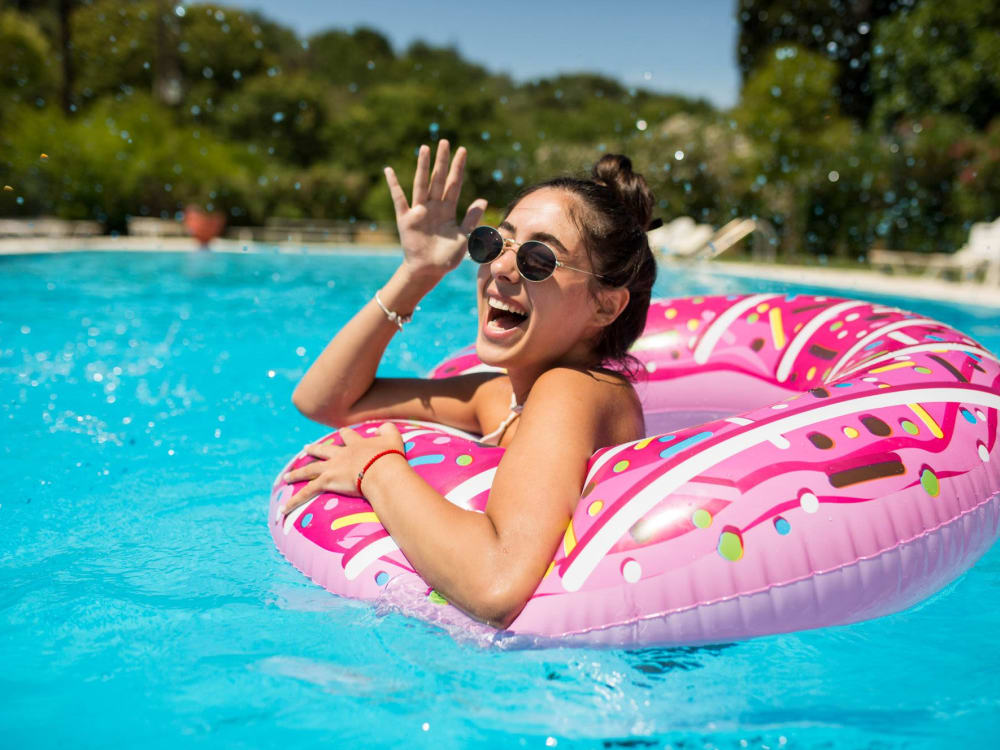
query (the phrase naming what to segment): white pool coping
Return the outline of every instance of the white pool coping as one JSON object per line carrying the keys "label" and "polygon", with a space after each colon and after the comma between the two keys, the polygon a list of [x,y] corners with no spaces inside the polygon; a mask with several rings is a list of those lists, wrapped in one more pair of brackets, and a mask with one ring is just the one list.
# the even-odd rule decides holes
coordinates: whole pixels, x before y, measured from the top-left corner
{"label": "white pool coping", "polygon": [[[859,296],[866,292],[936,300],[995,308],[1000,308],[1000,287],[914,276],[894,276],[863,269],[848,269],[735,262],[702,262],[691,264],[662,265],[661,268],[676,268],[711,274],[823,287],[853,296]],[[197,252],[204,249],[192,238],[150,238],[130,236],[98,236],[73,238],[0,238],[0,255],[109,251],[118,252]],[[232,239],[219,239],[212,242],[210,251],[231,253],[332,254],[378,253],[395,254],[400,253],[399,245],[363,245],[283,243],[275,244],[250,243]]]}

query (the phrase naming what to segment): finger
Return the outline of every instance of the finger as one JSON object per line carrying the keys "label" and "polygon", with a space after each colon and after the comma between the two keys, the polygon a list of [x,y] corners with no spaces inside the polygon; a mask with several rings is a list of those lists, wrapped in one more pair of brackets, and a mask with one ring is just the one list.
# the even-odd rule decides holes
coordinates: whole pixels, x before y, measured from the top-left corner
{"label": "finger", "polygon": [[417,165],[414,180],[412,198],[412,206],[424,204],[427,198],[428,181],[430,158],[430,149],[425,145],[421,145],[418,151]]}
{"label": "finger", "polygon": [[311,462],[311,463],[288,472],[283,477],[283,481],[287,484],[292,484],[304,481],[310,481],[318,477],[321,472],[321,462]]}
{"label": "finger", "polygon": [[386,437],[393,437],[402,442],[402,438],[398,428],[393,422],[386,422],[379,426],[379,435]]}
{"label": "finger", "polygon": [[448,167],[451,156],[450,145],[446,139],[439,139],[434,166],[430,180],[430,189],[429,198],[432,200],[440,200],[443,195],[445,183],[448,172]]}
{"label": "finger", "polygon": [[328,459],[333,458],[338,448],[338,446],[320,443],[306,445],[303,449],[307,454],[320,459]]}
{"label": "finger", "polygon": [[340,433],[345,446],[346,446],[362,439],[354,429],[345,427],[339,430]]}
{"label": "finger", "polygon": [[321,480],[317,478],[311,481],[288,500],[283,506],[279,506],[278,511],[279,515],[286,516],[297,508],[303,505],[311,500],[322,492]]}
{"label": "finger", "polygon": [[448,203],[457,204],[463,183],[467,152],[464,147],[460,147],[456,152],[451,165],[443,191],[442,200]]}
{"label": "finger", "polygon": [[469,206],[461,225],[460,229],[463,234],[467,234],[473,230],[480,222],[488,205],[486,200],[481,198],[472,202]]}
{"label": "finger", "polygon": [[409,205],[405,193],[400,184],[394,170],[390,167],[385,167],[384,172],[388,185],[394,208],[396,217],[398,218],[405,214],[409,209]]}

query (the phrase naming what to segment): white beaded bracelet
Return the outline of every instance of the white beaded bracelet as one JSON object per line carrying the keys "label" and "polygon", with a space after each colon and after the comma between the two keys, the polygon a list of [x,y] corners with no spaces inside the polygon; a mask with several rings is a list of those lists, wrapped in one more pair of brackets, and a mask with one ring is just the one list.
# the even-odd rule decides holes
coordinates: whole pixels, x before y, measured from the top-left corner
{"label": "white beaded bracelet", "polygon": [[404,316],[394,311],[389,310],[381,300],[377,291],[374,298],[377,304],[389,321],[395,324],[399,329],[401,331],[404,325],[412,321],[412,314]]}

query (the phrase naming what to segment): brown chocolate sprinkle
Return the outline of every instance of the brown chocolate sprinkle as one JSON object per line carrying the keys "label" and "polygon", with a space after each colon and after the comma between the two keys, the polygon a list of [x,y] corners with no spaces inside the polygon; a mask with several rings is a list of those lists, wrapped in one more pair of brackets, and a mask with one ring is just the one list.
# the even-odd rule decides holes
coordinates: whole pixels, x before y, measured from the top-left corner
{"label": "brown chocolate sprinkle", "polygon": [[884,437],[891,435],[891,428],[887,423],[877,417],[871,415],[867,415],[861,418],[862,423],[870,433],[877,436]]}
{"label": "brown chocolate sprinkle", "polygon": [[828,348],[817,345],[812,345],[809,350],[809,353],[821,359],[830,360],[837,356],[838,352],[835,351]]}
{"label": "brown chocolate sprinkle", "polygon": [[798,314],[812,310],[826,308],[830,306],[830,303],[826,302],[822,302],[806,306],[795,308],[792,311],[793,314]]}
{"label": "brown chocolate sprinkle", "polygon": [[824,388],[815,388],[810,390],[810,392],[814,397],[819,398],[826,398],[830,396],[829,391]]}
{"label": "brown chocolate sprinkle", "polygon": [[807,435],[807,437],[815,447],[823,450],[827,450],[834,447],[834,443],[832,439],[822,433],[814,432]]}
{"label": "brown chocolate sprinkle", "polygon": [[867,316],[865,319],[869,321],[880,320],[891,316],[891,313],[878,313]]}
{"label": "brown chocolate sprinkle", "polygon": [[754,338],[751,343],[750,346],[753,351],[759,351],[763,348],[764,344],[764,338]]}
{"label": "brown chocolate sprinkle", "polygon": [[592,480],[592,481],[587,484],[582,494],[582,497],[586,497],[593,492],[596,486],[596,482]]}
{"label": "brown chocolate sprinkle", "polygon": [[882,478],[901,475],[905,473],[905,466],[898,460],[894,460],[881,462],[835,472],[828,475],[830,483],[833,487],[838,488]]}
{"label": "brown chocolate sprinkle", "polygon": [[959,382],[968,382],[967,378],[950,363],[946,360],[939,356],[934,354],[930,354],[929,357],[939,363],[953,375]]}

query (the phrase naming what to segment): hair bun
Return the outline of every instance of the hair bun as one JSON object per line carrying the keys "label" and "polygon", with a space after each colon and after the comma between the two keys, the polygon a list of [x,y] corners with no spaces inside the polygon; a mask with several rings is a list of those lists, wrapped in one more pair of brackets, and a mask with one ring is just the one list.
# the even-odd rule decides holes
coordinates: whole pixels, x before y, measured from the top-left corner
{"label": "hair bun", "polygon": [[614,192],[627,212],[631,214],[642,229],[647,230],[652,220],[654,198],[643,176],[632,171],[632,162],[628,157],[618,154],[606,154],[592,168],[592,177],[594,181],[604,185]]}

